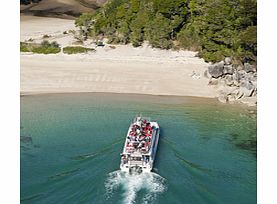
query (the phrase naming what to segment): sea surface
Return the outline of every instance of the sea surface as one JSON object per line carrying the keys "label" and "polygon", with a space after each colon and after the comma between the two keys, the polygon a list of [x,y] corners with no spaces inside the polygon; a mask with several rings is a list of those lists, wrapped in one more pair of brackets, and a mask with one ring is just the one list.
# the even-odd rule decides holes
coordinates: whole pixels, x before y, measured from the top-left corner
{"label": "sea surface", "polygon": [[[21,96],[20,159],[21,163],[20,174],[21,178],[20,187],[22,204],[96,204],[100,203],[121,204],[133,203],[182,204],[199,204],[203,203],[220,204],[256,204],[257,185],[256,110],[242,106],[221,104],[212,99],[207,99],[184,97],[152,96],[124,94],[84,93],[82,94],[49,94]],[[161,128],[161,135],[153,173],[145,173],[138,175],[130,175],[119,171],[120,156],[127,131],[131,121],[139,113],[150,117],[158,122]]]}

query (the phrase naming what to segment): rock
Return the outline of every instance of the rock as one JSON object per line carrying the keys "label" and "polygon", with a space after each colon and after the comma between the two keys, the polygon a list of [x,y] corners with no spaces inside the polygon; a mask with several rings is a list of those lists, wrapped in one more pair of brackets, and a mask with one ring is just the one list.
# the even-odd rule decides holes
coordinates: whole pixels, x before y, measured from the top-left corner
{"label": "rock", "polygon": [[250,72],[256,72],[256,67],[255,66],[248,63],[244,63],[244,69],[247,73]]}
{"label": "rock", "polygon": [[239,82],[240,78],[240,76],[238,72],[236,71],[235,71],[232,76],[233,76],[233,78],[234,80]]}
{"label": "rock", "polygon": [[218,99],[221,103],[226,103],[227,101],[227,97],[225,93],[220,93]]}
{"label": "rock", "polygon": [[252,83],[253,82],[244,79],[242,81],[241,79],[240,87],[244,87],[248,89],[249,90],[256,88],[255,87]]}
{"label": "rock", "polygon": [[232,61],[233,60],[229,57],[227,57],[224,59],[224,63],[227,65],[230,65]]}
{"label": "rock", "polygon": [[223,86],[225,87],[221,87],[220,93],[224,93],[225,95],[229,95],[234,93],[236,89],[237,91],[238,88],[237,87]]}
{"label": "rock", "polygon": [[256,79],[252,81],[251,80],[252,85],[256,88],[257,88],[257,79]]}
{"label": "rock", "polygon": [[239,87],[239,82],[235,80],[233,80],[233,86]]}
{"label": "rock", "polygon": [[218,86],[225,87],[226,85],[226,81],[225,77],[219,77],[218,80]]}
{"label": "rock", "polygon": [[235,71],[232,76],[234,81],[233,80],[234,86],[239,86],[240,85],[240,81],[244,78],[245,78],[245,71],[241,70],[239,71]]}
{"label": "rock", "polygon": [[236,67],[237,72],[238,71],[243,70],[243,67],[239,65]]}
{"label": "rock", "polygon": [[212,77],[209,81],[208,85],[218,85],[218,79],[213,78]]}
{"label": "rock", "polygon": [[234,69],[232,65],[225,65],[223,69],[223,73],[226,74],[233,74],[234,73]]}
{"label": "rock", "polygon": [[237,72],[238,76],[238,81],[240,81],[245,78],[246,72],[243,70],[241,70]]}
{"label": "rock", "polygon": [[257,96],[257,88],[255,88],[251,96],[253,96],[251,97]]}
{"label": "rock", "polygon": [[227,96],[227,101],[232,104],[232,103],[236,103],[234,102],[238,99],[236,99],[236,95],[235,94],[231,94]]}
{"label": "rock", "polygon": [[244,93],[240,92],[239,88],[235,89],[231,94],[235,97],[235,100],[237,100],[241,98],[242,96],[243,98],[243,94]]}
{"label": "rock", "polygon": [[234,80],[232,75],[226,75],[225,77],[225,81],[226,85],[231,86],[235,85],[234,84]]}
{"label": "rock", "polygon": [[212,77],[217,78],[223,75],[224,73],[223,74],[224,66],[224,62],[222,61],[218,63],[216,63],[214,64],[209,66],[208,68],[208,72]]}
{"label": "rock", "polygon": [[252,72],[248,72],[250,73],[245,73],[245,75],[244,76],[246,80],[251,81],[255,81],[256,79],[256,77],[254,76]]}
{"label": "rock", "polygon": [[207,79],[211,78],[211,76],[208,72],[208,70],[205,70],[204,75],[204,77],[209,78]]}
{"label": "rock", "polygon": [[240,85],[240,89],[239,87],[241,93],[243,94],[243,97],[250,97],[253,93],[255,89],[255,86],[249,81],[243,80]]}
{"label": "rock", "polygon": [[[248,63],[245,63],[244,66],[238,65],[233,65],[231,58],[226,58],[222,61],[209,66],[208,69],[204,72],[204,76],[209,79],[209,85],[217,85],[217,89],[221,91],[218,96],[218,100],[223,103],[234,103],[238,101],[250,101],[251,102],[242,102],[253,105],[256,104],[255,99],[251,99],[252,97],[256,98],[257,92],[257,76],[256,67]],[[243,98],[247,98],[246,100]]]}

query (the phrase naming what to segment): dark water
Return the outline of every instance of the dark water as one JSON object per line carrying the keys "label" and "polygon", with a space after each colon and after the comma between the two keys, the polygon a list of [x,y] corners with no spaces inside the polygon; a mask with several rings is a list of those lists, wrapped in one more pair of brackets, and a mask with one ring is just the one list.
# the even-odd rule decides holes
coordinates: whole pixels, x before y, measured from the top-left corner
{"label": "dark water", "polygon": [[[190,204],[207,203],[244,203],[256,203],[257,168],[256,151],[256,111],[236,106],[218,104],[212,100],[190,98],[112,94],[52,94],[54,95],[21,96],[21,203],[38,203],[42,204],[63,203],[152,203],[186,203]],[[162,129],[155,167],[153,173],[130,176],[119,171],[120,154],[128,127],[132,119],[138,112],[158,121]]]}

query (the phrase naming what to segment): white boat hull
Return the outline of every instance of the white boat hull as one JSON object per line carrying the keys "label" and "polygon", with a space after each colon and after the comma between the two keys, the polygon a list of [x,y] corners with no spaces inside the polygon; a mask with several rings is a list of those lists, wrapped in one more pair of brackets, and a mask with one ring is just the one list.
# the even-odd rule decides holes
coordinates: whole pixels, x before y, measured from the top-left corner
{"label": "white boat hull", "polygon": [[[160,130],[159,126],[157,122],[151,122],[150,120],[146,120],[138,116],[131,125],[128,131],[124,147],[121,156],[121,160],[120,169],[125,172],[139,171],[140,172],[151,172],[153,167],[154,162],[156,155],[158,145]],[[132,142],[129,138],[133,139],[133,143],[135,143],[136,147],[129,148]],[[138,132],[137,136],[135,130],[139,129],[142,131],[136,131]],[[144,121],[143,123],[140,121]]]}

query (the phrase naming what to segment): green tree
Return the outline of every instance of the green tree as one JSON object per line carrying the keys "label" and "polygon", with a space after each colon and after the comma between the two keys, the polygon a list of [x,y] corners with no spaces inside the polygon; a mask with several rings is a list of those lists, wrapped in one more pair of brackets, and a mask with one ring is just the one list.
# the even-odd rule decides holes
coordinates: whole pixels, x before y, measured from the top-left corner
{"label": "green tree", "polygon": [[136,18],[132,21],[130,25],[131,31],[130,38],[132,43],[135,47],[139,46],[143,43],[144,39],[144,32],[146,24],[149,22],[149,17],[147,13],[143,11],[139,11],[136,16]]}
{"label": "green tree", "polygon": [[90,33],[92,29],[92,27],[94,23],[95,22],[93,18],[93,14],[89,13],[83,13],[77,20],[76,18],[75,24],[78,28],[79,27],[81,34],[84,35],[84,39],[86,40],[90,34]]}
{"label": "green tree", "polygon": [[257,47],[256,37],[257,27],[257,0],[162,0],[112,0],[94,14],[83,14],[76,20],[76,24],[80,29],[82,35],[96,37],[100,35],[109,38],[109,42],[126,44],[130,42],[135,46],[139,46],[146,40],[154,47],[168,49],[175,45],[181,48],[189,49],[199,51],[199,56],[202,56],[205,60],[214,62],[221,60],[227,56],[231,56],[236,60],[243,62],[248,61],[256,61]]}
{"label": "green tree", "polygon": [[150,44],[154,47],[168,49],[172,47],[172,43],[170,40],[170,34],[172,31],[171,27],[170,26],[170,20],[164,17],[162,14],[158,13],[154,19],[147,24],[145,30],[145,34],[146,40],[148,40]]}

